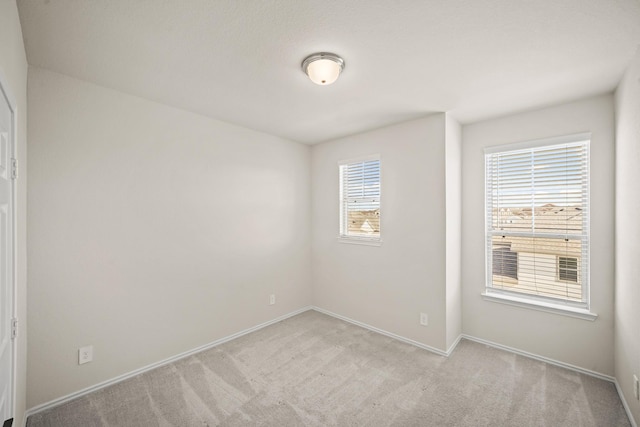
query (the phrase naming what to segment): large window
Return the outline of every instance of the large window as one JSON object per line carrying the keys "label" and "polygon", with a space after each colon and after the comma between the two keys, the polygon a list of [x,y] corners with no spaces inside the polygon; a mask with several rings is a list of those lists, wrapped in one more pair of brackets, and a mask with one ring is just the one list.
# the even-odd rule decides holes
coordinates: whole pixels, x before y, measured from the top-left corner
{"label": "large window", "polygon": [[487,293],[510,295],[536,303],[545,302],[588,308],[589,212],[589,135],[579,135],[490,148],[485,151],[486,195]]}
{"label": "large window", "polygon": [[343,162],[339,164],[340,182],[340,237],[367,242],[380,241],[380,158],[376,156],[363,159]]}

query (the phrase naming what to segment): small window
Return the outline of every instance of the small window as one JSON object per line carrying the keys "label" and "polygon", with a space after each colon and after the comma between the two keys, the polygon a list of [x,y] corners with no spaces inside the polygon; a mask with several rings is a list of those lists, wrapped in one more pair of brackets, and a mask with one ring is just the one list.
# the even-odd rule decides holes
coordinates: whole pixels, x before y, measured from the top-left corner
{"label": "small window", "polygon": [[485,200],[487,272],[486,294],[511,296],[537,303],[557,303],[588,309],[589,212],[589,134],[576,135],[489,148],[485,150]]}
{"label": "small window", "polygon": [[378,156],[360,160],[343,162],[339,165],[340,181],[340,237],[366,241],[380,241],[380,160]]}
{"label": "small window", "polygon": [[511,243],[507,243],[504,245],[495,244],[493,250],[493,258],[492,262],[493,268],[493,274],[496,275],[503,276],[503,280],[510,278],[517,281],[518,277],[518,261],[516,252],[511,251]]}
{"label": "small window", "polygon": [[558,277],[560,281],[578,282],[578,259],[570,257],[558,257]]}

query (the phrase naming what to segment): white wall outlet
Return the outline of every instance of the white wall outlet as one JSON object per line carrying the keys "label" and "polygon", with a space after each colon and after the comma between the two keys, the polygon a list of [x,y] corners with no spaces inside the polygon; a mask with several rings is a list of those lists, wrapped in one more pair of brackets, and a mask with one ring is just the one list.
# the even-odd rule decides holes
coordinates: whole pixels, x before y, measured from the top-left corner
{"label": "white wall outlet", "polygon": [[640,385],[639,380],[637,375],[633,375],[633,381],[634,395],[637,400],[640,400]]}
{"label": "white wall outlet", "polygon": [[87,347],[83,347],[78,350],[78,363],[79,365],[87,363],[92,361],[93,359],[93,347],[91,346],[85,346]]}
{"label": "white wall outlet", "polygon": [[276,302],[276,298],[275,294],[271,294],[269,298],[269,305],[274,305]]}
{"label": "white wall outlet", "polygon": [[428,326],[428,315],[425,313],[420,313],[420,324],[424,326]]}

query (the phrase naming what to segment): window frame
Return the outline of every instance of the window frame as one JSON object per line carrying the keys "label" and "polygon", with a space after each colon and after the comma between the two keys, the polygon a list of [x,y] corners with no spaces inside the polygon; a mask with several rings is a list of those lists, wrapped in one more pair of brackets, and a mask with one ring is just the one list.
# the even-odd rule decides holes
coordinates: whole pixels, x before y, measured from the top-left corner
{"label": "window frame", "polygon": [[[591,172],[590,155],[591,133],[586,132],[576,134],[487,147],[484,150],[484,169],[485,185],[484,189],[485,217],[484,227],[485,235],[485,285],[482,296],[485,300],[560,314],[591,320],[595,320],[597,314],[591,312],[589,272],[589,263],[591,232],[589,224],[590,208],[590,187],[592,174]],[[582,142],[586,143],[586,168],[587,172],[586,187],[587,216],[583,225],[586,229],[586,252],[586,265],[583,273],[578,267],[578,280],[582,279],[582,290],[583,300],[578,302],[567,299],[557,298],[495,288],[493,286],[493,244],[489,244],[488,239],[492,239],[495,232],[489,225],[491,220],[488,207],[490,203],[488,179],[487,160],[488,155],[530,149],[534,149],[563,144],[574,144]],[[558,255],[556,255],[556,274],[559,274],[559,268]]]}
{"label": "window frame", "polygon": [[[381,222],[382,216],[382,164],[380,154],[373,154],[365,156],[338,161],[339,195],[339,221],[338,242],[371,246],[380,246],[382,243],[382,226]],[[343,168],[352,164],[362,163],[372,161],[379,161],[379,181],[378,206],[380,221],[379,226],[380,232],[374,236],[357,235],[347,234],[344,202],[345,204],[344,185],[344,181]]]}

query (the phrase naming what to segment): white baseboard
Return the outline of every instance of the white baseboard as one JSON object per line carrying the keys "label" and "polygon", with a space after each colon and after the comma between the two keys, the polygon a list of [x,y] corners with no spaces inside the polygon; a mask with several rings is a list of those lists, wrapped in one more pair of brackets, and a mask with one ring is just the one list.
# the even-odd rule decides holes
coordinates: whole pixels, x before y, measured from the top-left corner
{"label": "white baseboard", "polygon": [[450,353],[455,347],[460,338],[451,347],[450,351],[444,351],[396,334],[380,329],[359,321],[337,314],[325,309],[316,306],[312,306],[312,309],[319,312],[355,325],[389,337],[415,346],[429,351],[444,357],[448,357]]}
{"label": "white baseboard", "polygon": [[36,406],[27,410],[24,417],[25,423],[28,417],[45,410],[49,409],[90,393],[136,376],[143,373],[178,360],[217,346],[271,325],[309,310],[314,307],[307,306],[271,320],[241,331],[179,354],[132,371],[64,396]]}
{"label": "white baseboard", "polygon": [[627,415],[633,427],[638,427],[616,379],[617,378],[611,376],[546,357],[507,346],[479,338],[464,334],[459,335],[446,352],[426,345],[410,339],[380,329],[356,320],[329,311],[316,306],[312,306],[313,310],[317,311],[364,328],[398,340],[446,357],[450,356],[463,338],[472,341],[502,350],[560,367],[614,383],[617,391]]}
{"label": "white baseboard", "polygon": [[462,340],[463,336],[461,333],[447,350],[447,356],[450,356],[453,352],[460,342]]}
{"label": "white baseboard", "polygon": [[616,389],[632,427],[638,427],[634,419],[633,415],[616,378],[611,376],[590,370],[542,356],[531,353],[493,342],[464,334],[462,334],[462,338],[516,354],[537,360],[580,373],[604,380],[614,383]]}
{"label": "white baseboard", "polygon": [[483,339],[464,334],[461,336],[465,339],[479,343],[516,354],[564,368],[577,372],[608,381],[615,382],[615,378],[611,376],[577,366],[546,357],[511,347],[507,346]]}
{"label": "white baseboard", "polygon": [[[460,334],[446,352],[441,350],[395,334],[329,311],[316,306],[312,306],[313,310],[317,311],[364,328],[398,340],[418,347],[446,357],[450,356],[460,342],[462,338],[495,348],[506,351],[553,365],[618,384],[614,377],[567,363],[504,345],[465,334]],[[626,402],[623,401],[626,409]],[[624,399],[622,394],[620,398]]]}
{"label": "white baseboard", "polygon": [[622,391],[617,379],[615,379],[614,383],[617,391],[619,395],[632,427],[638,427],[634,419],[633,415],[627,402]]}
{"label": "white baseboard", "polygon": [[616,389],[632,427],[638,427],[634,419],[633,415],[616,378],[611,376],[590,370],[542,356],[531,353],[493,342],[464,334],[461,335],[462,338],[516,354],[570,370],[611,382],[615,385]]}
{"label": "white baseboard", "polygon": [[560,367],[608,381],[613,382],[630,421],[633,427],[638,427],[617,381],[614,377],[542,356],[465,334],[461,334],[446,351],[441,350],[402,336],[389,332],[321,308],[316,306],[307,306],[279,317],[185,352],[121,375],[70,394],[36,406],[27,410],[24,417],[25,426],[28,417],[42,411],[49,409],[90,393],[128,379],[143,373],[178,360],[209,349],[299,314],[309,310],[313,310],[403,342],[445,357],[449,357],[463,338],[472,341]]}

